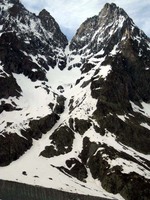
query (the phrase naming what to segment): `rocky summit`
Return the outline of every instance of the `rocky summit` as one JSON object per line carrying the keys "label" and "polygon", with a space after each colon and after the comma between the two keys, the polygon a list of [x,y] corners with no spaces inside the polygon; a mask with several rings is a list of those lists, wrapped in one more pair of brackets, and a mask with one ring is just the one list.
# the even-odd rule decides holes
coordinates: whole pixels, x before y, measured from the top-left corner
{"label": "rocky summit", "polygon": [[0,0],[0,180],[0,199],[5,200],[18,200],[22,199],[29,200],[80,200],[84,199],[109,200],[149,200],[150,194],[150,67],[150,38],[141,30],[135,24],[125,11],[114,4],[105,4],[103,8],[98,15],[87,19],[79,28],[70,43],[61,31],[59,26],[49,12],[44,9],[37,15],[28,11],[19,0]]}

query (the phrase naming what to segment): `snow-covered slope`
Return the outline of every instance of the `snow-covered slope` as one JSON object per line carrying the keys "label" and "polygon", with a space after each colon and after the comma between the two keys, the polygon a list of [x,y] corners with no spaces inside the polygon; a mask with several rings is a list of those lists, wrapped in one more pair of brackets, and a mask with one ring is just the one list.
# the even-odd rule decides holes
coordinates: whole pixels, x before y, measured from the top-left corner
{"label": "snow-covered slope", "polygon": [[46,10],[40,11],[39,17],[27,11],[18,0],[0,0],[1,13],[0,24],[1,31],[0,42],[0,85],[1,90],[0,97],[0,175],[1,179],[41,186],[71,192],[111,199],[123,199],[134,200],[149,199],[150,175],[150,104],[150,82],[150,40],[134,23],[125,12],[114,4],[106,4],[98,16],[87,19],[77,31],[71,42],[67,45],[67,39],[61,32],[59,26]]}

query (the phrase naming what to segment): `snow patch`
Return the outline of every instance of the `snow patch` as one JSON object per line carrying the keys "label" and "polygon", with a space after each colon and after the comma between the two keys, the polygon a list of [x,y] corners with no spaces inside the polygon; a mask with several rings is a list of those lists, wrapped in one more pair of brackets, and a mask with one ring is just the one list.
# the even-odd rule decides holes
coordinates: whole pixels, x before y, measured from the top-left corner
{"label": "snow patch", "polygon": [[137,105],[130,101],[132,107],[134,112],[138,112],[144,115],[145,115],[145,116],[150,118],[150,104],[149,103],[141,102],[142,107],[137,106]]}
{"label": "snow patch", "polygon": [[[16,80],[22,91],[20,96],[19,99],[15,98],[11,98],[9,99],[10,105],[13,101],[16,105],[17,110],[16,110],[9,112],[4,111],[1,113],[0,124],[0,129],[7,132],[12,133],[16,132],[19,136],[21,136],[20,131],[20,129],[24,129],[28,128],[28,125],[31,119],[37,119],[45,116],[49,114],[52,112],[49,106],[48,106],[50,102],[56,103],[56,100],[52,92],[47,93],[47,92],[42,85],[40,81],[33,82],[28,78],[21,74],[13,74],[13,75]],[[6,122],[10,122],[11,124],[9,127]],[[5,121],[4,122],[4,123],[1,122]]]}
{"label": "snow patch", "polygon": [[107,66],[100,66],[100,71],[99,75],[103,78],[106,79],[107,75],[109,74],[112,69],[113,68],[109,65],[105,65]]}

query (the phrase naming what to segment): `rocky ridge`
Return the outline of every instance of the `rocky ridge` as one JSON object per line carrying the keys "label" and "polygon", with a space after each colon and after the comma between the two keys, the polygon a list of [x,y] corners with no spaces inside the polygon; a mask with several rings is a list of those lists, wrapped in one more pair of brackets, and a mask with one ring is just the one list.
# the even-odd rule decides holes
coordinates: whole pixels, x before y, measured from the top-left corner
{"label": "rocky ridge", "polygon": [[[14,160],[18,160],[0,170],[0,175],[5,179],[52,188],[56,185],[57,189],[76,193],[77,188],[83,193],[101,197],[134,200],[149,199],[149,189],[150,185],[149,176],[150,162],[149,158],[150,130],[150,108],[149,104],[150,98],[149,94],[150,88],[150,39],[134,23],[124,10],[113,4],[106,4],[98,16],[87,19],[80,27],[68,46],[66,37],[62,34],[58,25],[45,9],[37,16],[27,11],[19,1],[4,1],[1,2],[1,19],[0,56],[1,62],[0,81],[2,86],[0,112],[2,117],[0,142],[1,146],[0,157],[0,166],[8,165]],[[32,144],[34,146],[24,155],[18,159]],[[6,171],[11,172],[11,176],[7,178]],[[28,165],[29,161],[34,159],[32,166]],[[101,183],[102,187],[110,193],[105,192],[98,183]],[[42,178],[42,170],[46,172]],[[63,180],[58,180],[60,174]]]}
{"label": "rocky ridge", "polygon": [[[0,99],[1,97],[0,112],[3,115],[1,123],[1,138],[2,148],[8,141],[7,137],[8,133],[14,133],[9,135],[10,139],[15,141],[6,147],[4,151],[1,152],[1,165],[5,165],[16,159],[30,147],[32,143],[32,138],[37,139],[41,137],[43,130],[38,123],[45,127],[44,130],[49,130],[50,128],[59,118],[56,113],[63,107],[63,101],[60,106],[58,101],[57,104],[58,95],[53,91],[48,83],[47,73],[57,64],[61,70],[65,67],[66,59],[64,49],[68,42],[66,38],[60,30],[59,26],[51,15],[45,10],[41,11],[38,16],[28,11],[19,1],[3,0],[0,5],[0,58],[1,62],[0,67],[0,80],[1,90]],[[34,105],[34,100],[41,98],[38,93],[45,96],[42,97],[48,100],[44,103],[46,111],[42,107],[43,102],[39,100],[39,105]],[[20,137],[16,133],[16,129],[23,135],[25,135],[29,140],[29,142],[20,139]],[[35,121],[39,115],[42,115],[43,119],[36,124]],[[31,89],[35,90],[33,96],[27,91]],[[17,146],[21,142],[22,151],[20,151]],[[47,117],[52,123],[52,125],[47,124]],[[57,110],[54,115],[53,109],[55,109],[55,105],[57,105]],[[40,127],[36,127],[36,131],[32,129],[35,124]],[[30,108],[37,106],[36,114],[34,113],[36,108]],[[10,153],[10,147],[12,153],[10,156],[6,156]],[[24,81],[19,77],[24,76]],[[54,27],[50,31],[48,27]],[[23,118],[18,122],[19,117]],[[14,115],[14,121],[13,123],[12,117]],[[18,84],[23,83],[22,87]],[[49,106],[53,104],[53,108]],[[17,82],[17,77],[20,82]],[[24,142],[29,144],[24,145]],[[26,95],[23,95],[25,91]],[[26,124],[28,128],[25,128]]]}

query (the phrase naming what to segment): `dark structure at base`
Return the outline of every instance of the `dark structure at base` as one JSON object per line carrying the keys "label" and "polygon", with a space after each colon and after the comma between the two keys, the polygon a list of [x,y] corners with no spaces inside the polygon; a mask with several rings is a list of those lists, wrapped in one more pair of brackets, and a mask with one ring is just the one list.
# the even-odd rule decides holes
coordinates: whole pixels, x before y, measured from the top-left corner
{"label": "dark structure at base", "polygon": [[70,193],[65,192],[56,190],[55,189],[51,189],[35,186],[28,185],[24,184],[7,181],[0,180],[0,199],[5,200],[109,200],[111,199],[96,197],[88,196]]}

